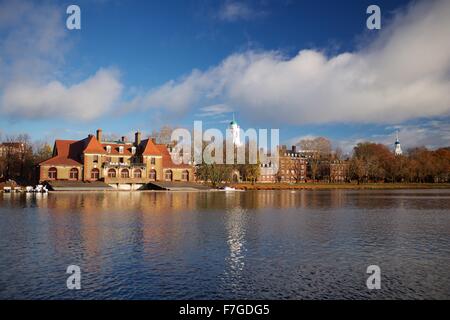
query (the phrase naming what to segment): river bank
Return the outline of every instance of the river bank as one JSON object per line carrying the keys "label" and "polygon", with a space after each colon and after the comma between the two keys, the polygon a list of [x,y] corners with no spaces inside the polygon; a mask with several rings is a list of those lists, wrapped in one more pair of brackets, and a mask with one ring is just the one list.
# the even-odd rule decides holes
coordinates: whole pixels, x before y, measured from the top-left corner
{"label": "river bank", "polygon": [[259,183],[255,184],[247,183],[238,183],[230,185],[230,186],[240,190],[286,190],[309,189],[359,189],[357,190],[366,189],[450,189],[450,183],[364,183],[360,184],[354,183],[301,183],[297,184],[277,183]]}

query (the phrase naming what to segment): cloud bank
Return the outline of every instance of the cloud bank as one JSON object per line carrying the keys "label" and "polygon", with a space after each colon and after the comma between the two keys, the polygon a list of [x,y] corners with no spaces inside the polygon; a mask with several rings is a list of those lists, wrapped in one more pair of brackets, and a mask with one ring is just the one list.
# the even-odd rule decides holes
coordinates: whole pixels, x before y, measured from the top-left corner
{"label": "cloud bank", "polygon": [[48,118],[64,118],[74,120],[91,120],[103,115],[112,109],[121,95],[122,87],[119,78],[119,72],[111,68],[105,69],[100,68],[96,73],[74,84],[68,85],[63,83],[67,77],[64,72],[65,58],[72,42],[65,27],[65,11],[63,7],[50,5],[46,2],[37,4],[27,2],[10,0],[12,1],[0,1],[0,32],[2,36],[0,40],[0,116],[5,116],[11,118],[31,118],[35,119]]}
{"label": "cloud bank", "polygon": [[105,114],[119,97],[122,89],[122,85],[117,79],[117,71],[101,69],[93,76],[77,84],[67,87],[58,81],[54,81],[44,84],[34,84],[17,82],[7,86],[4,91],[5,92],[1,100],[2,112],[12,116],[19,116],[25,118],[36,118],[40,117],[49,118],[55,117],[84,120],[90,120],[96,118]]}
{"label": "cloud bank", "polygon": [[205,71],[194,70],[191,74],[164,84],[160,87],[154,88],[134,101],[143,107],[158,107],[175,113],[186,112],[197,105],[222,104],[232,106],[242,114],[260,122],[274,122],[290,124],[344,122],[397,123],[414,118],[450,115],[450,1],[424,1],[411,5],[393,19],[388,26],[384,24],[376,40],[362,49],[329,57],[317,50],[303,50],[293,57],[287,57],[277,51],[255,52],[251,51],[231,55],[219,64]]}

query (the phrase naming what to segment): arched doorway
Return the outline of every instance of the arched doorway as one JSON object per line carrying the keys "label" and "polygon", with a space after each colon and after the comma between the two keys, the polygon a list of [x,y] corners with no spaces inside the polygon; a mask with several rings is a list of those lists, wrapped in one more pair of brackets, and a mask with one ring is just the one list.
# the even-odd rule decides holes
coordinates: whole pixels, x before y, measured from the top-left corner
{"label": "arched doorway", "polygon": [[149,179],[152,181],[156,181],[157,175],[156,170],[152,169],[149,173]]}
{"label": "arched doorway", "polygon": [[142,177],[142,173],[141,169],[134,169],[133,172],[133,177],[136,178],[140,178]]}
{"label": "arched doorway", "polygon": [[78,178],[79,172],[77,168],[73,168],[71,169],[70,170],[69,175],[69,179],[72,180],[78,180]]}
{"label": "arched doorway", "polygon": [[184,170],[182,173],[182,180],[185,181],[189,181],[189,172],[188,170]]}
{"label": "arched doorway", "polygon": [[98,180],[100,177],[100,170],[96,168],[95,168],[91,170],[91,180]]}
{"label": "arched doorway", "polygon": [[165,180],[168,181],[172,181],[173,179],[173,174],[172,170],[166,170],[165,173]]}
{"label": "arched doorway", "polygon": [[53,180],[57,179],[57,169],[54,167],[53,167],[48,170],[48,178],[52,180]]}
{"label": "arched doorway", "polygon": [[108,177],[111,178],[116,178],[117,175],[116,170],[111,168],[111,169],[108,170]]}
{"label": "arched doorway", "polygon": [[127,169],[122,169],[121,172],[121,178],[129,178],[129,170]]}

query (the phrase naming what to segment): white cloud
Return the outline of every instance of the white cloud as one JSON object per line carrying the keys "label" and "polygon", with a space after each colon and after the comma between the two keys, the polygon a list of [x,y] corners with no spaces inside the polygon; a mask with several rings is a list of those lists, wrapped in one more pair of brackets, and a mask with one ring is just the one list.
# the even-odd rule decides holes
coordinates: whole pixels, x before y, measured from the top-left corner
{"label": "white cloud", "polygon": [[233,110],[228,105],[224,104],[217,104],[213,105],[207,106],[200,108],[200,112],[197,116],[206,117],[216,117],[221,116],[226,113],[232,112]]}
{"label": "white cloud", "polygon": [[0,2],[0,115],[17,118],[46,118],[50,117],[67,118],[74,120],[91,120],[109,111],[120,96],[122,88],[117,71],[110,69],[99,69],[95,74],[72,85],[66,86],[64,82],[72,83],[70,76],[64,73],[66,55],[73,42],[73,37],[67,37],[68,32],[65,27],[65,8],[47,3],[36,3],[11,0]]}
{"label": "white cloud", "polygon": [[203,72],[196,70],[186,77],[171,81],[149,92],[143,102],[143,107],[156,106],[177,112],[181,110],[185,112],[199,104],[214,104],[218,100],[228,105],[239,107],[240,114],[262,123],[280,123],[291,124],[343,122],[396,123],[415,118],[450,115],[450,43],[449,39],[450,21],[450,1],[422,1],[407,8],[392,21],[390,26],[384,25],[376,41],[363,49],[330,57],[317,50],[302,50],[296,56],[288,58],[277,52],[248,52],[231,55],[218,65]]}
{"label": "white cloud", "polygon": [[258,11],[251,7],[247,2],[231,0],[228,0],[221,6],[218,17],[222,20],[232,22],[239,20],[247,20],[263,15],[263,11]]}
{"label": "white cloud", "polygon": [[55,117],[88,120],[104,115],[120,96],[122,90],[122,86],[118,79],[118,72],[114,70],[105,70],[101,69],[93,76],[77,84],[67,87],[57,81],[54,81],[43,85],[26,83],[20,82],[9,85],[5,88],[1,103],[2,107],[0,113],[11,116],[18,116],[26,118]]}

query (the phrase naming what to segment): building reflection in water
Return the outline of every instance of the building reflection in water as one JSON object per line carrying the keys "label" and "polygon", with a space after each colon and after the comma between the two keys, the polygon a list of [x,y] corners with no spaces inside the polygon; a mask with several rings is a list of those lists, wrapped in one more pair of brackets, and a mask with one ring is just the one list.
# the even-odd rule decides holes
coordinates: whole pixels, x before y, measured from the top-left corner
{"label": "building reflection in water", "polygon": [[[326,192],[303,190],[301,191],[269,191],[247,192],[120,192],[98,193],[53,193],[46,195],[23,195],[26,207],[36,207],[39,215],[35,217],[41,221],[39,241],[50,244],[47,248],[49,255],[65,256],[69,262],[75,253],[75,260],[82,260],[90,264],[83,267],[95,272],[108,263],[113,251],[122,251],[124,256],[141,262],[156,256],[166,259],[182,256],[187,262],[191,258],[182,254],[183,251],[200,246],[205,239],[210,239],[211,220],[204,216],[210,212],[219,213],[224,218],[221,226],[213,225],[223,237],[222,244],[216,244],[217,248],[223,245],[229,251],[225,261],[226,281],[237,286],[245,266],[248,237],[260,238],[259,223],[252,223],[249,219],[271,224],[270,228],[283,229],[287,218],[280,217],[273,221],[270,216],[251,214],[259,210],[287,208],[333,208],[344,206],[347,201],[345,192]],[[320,223],[312,220],[299,228],[307,228],[309,223]],[[338,217],[322,217],[321,221],[325,219],[333,219]]]}

